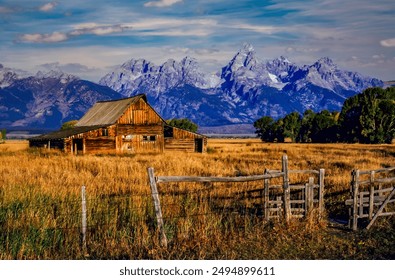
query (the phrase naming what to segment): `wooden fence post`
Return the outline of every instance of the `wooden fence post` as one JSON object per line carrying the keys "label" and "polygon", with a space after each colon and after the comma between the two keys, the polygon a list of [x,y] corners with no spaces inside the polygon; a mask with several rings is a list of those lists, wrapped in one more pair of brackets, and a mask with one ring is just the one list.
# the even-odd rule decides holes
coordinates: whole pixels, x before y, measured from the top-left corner
{"label": "wooden fence post", "polygon": [[291,215],[290,195],[289,181],[288,164],[288,157],[287,155],[283,155],[282,160],[283,184],[284,198],[284,209],[286,222],[289,222]]}
{"label": "wooden fence post", "polygon": [[309,177],[309,181],[307,185],[306,183],[305,194],[305,215],[307,216],[308,213],[313,209],[314,195],[314,179],[313,177]]}
{"label": "wooden fence post", "polygon": [[353,213],[352,230],[357,230],[358,222],[358,198],[359,190],[358,192],[359,186],[359,175],[360,171],[358,170],[354,170],[352,174],[353,174],[352,184],[353,198]]}
{"label": "wooden fence post", "polygon": [[86,215],[87,211],[86,206],[86,187],[84,186],[83,185],[81,189],[82,203],[82,247],[84,252],[86,252],[87,247],[86,244],[86,234],[87,224]]}
{"label": "wooden fence post", "polygon": [[375,171],[372,170],[370,173],[370,184],[369,201],[369,221],[371,221],[373,217],[374,203],[374,185],[375,175]]}
{"label": "wooden fence post", "polygon": [[[264,210],[265,220],[268,221],[269,221],[269,217],[270,213],[269,208],[269,190],[270,180],[268,179],[264,179]],[[266,168],[264,174],[268,174],[267,170]]]}
{"label": "wooden fence post", "polygon": [[319,199],[319,219],[321,220],[322,217],[324,212],[324,183],[325,173],[325,169],[319,169]]}
{"label": "wooden fence post", "polygon": [[159,195],[157,187],[156,180],[154,174],[154,169],[151,167],[149,167],[148,170],[151,192],[154,204],[156,217],[157,219],[158,227],[160,236],[160,240],[161,246],[166,247],[167,247],[167,238],[164,230],[164,226],[161,208],[160,203]]}

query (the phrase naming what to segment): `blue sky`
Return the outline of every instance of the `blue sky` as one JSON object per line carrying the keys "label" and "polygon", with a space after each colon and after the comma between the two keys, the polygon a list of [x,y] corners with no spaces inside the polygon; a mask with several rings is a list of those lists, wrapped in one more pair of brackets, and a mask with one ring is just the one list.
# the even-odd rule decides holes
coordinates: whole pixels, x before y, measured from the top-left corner
{"label": "blue sky", "polygon": [[321,57],[328,56],[343,69],[355,71],[385,80],[395,80],[395,2],[391,0],[284,0],[152,0],[83,0],[34,1],[30,0],[0,0],[0,61],[4,66],[27,70],[34,73],[38,70],[59,69],[95,81],[114,67],[132,58],[144,58],[158,64],[172,58],[180,60],[187,55],[198,59],[200,66],[210,72],[218,70],[229,61],[245,42],[253,45],[259,58],[263,60],[270,60],[282,55],[299,65],[312,64]]}

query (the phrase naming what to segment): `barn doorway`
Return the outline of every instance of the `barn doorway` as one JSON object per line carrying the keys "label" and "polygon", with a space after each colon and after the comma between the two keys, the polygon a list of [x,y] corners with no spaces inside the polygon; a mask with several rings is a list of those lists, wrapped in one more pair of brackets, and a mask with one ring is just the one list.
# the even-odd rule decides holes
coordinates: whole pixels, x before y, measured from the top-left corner
{"label": "barn doorway", "polygon": [[73,139],[72,141],[72,145],[73,153],[77,155],[78,154],[83,154],[83,139]]}
{"label": "barn doorway", "polygon": [[195,152],[203,153],[203,139],[201,138],[196,138],[195,141]]}

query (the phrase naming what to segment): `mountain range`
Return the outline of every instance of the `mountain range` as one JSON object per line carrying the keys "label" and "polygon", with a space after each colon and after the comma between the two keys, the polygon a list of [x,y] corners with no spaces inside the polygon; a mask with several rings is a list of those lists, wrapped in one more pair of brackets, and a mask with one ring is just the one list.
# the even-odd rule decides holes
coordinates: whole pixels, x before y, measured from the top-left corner
{"label": "mountain range", "polygon": [[324,109],[340,111],[345,99],[358,93],[369,87],[384,87],[384,82],[378,79],[365,76],[356,72],[342,70],[329,58],[325,57],[310,65],[299,66],[282,56],[270,61],[264,61],[258,58],[254,48],[246,43],[224,67],[214,74],[205,73],[195,58],[187,57],[178,62],[171,58],[159,66],[144,59],[132,59],[117,67],[100,79],[98,84],[80,79],[75,76],[56,71],[45,73],[40,72],[33,76],[26,77],[13,70],[0,65],[0,127],[40,128],[57,129],[63,122],[74,119],[78,119],[97,101],[123,98],[142,93],[146,94],[149,102],[163,118],[188,118],[202,127],[222,126],[228,129],[234,124],[238,132],[242,124],[251,124],[257,119],[263,116],[277,118],[294,111],[302,113],[309,108],[317,112]]}

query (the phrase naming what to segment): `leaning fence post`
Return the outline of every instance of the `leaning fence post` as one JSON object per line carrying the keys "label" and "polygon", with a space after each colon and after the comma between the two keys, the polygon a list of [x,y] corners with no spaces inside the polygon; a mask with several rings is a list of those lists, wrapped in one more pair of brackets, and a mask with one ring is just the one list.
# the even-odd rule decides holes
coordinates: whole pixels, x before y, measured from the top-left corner
{"label": "leaning fence post", "polygon": [[154,169],[151,167],[149,167],[148,170],[151,192],[154,204],[156,217],[157,219],[158,227],[160,236],[160,240],[161,244],[163,247],[167,247],[167,238],[164,230],[164,226],[161,208],[160,203],[159,194],[157,189],[156,180],[154,174]]}
{"label": "leaning fence post", "polygon": [[283,184],[284,198],[284,205],[285,217],[287,223],[290,219],[291,215],[290,194],[289,183],[288,162],[288,157],[287,155],[283,155],[282,160]]}
{"label": "leaning fence post", "polygon": [[380,216],[384,209],[391,199],[395,194],[395,186],[393,189],[386,199],[380,207],[366,228],[368,230],[369,230],[379,216]]}
{"label": "leaning fence post", "polygon": [[86,187],[84,186],[83,185],[81,189],[82,201],[82,243],[83,251],[86,252],[86,231],[87,227],[86,214],[87,210],[86,209]]}

